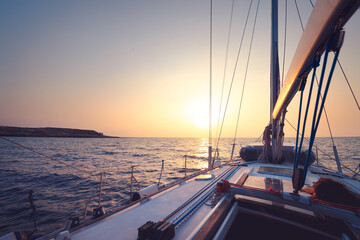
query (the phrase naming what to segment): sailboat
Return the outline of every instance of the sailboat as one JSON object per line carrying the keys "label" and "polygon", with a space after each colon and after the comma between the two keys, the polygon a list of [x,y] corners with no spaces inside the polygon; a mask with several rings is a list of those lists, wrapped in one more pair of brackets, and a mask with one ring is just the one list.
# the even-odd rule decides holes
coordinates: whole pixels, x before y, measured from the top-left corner
{"label": "sailboat", "polygon": [[[99,207],[93,210],[93,216],[88,216],[73,218],[62,228],[40,239],[180,239],[251,239],[270,237],[280,239],[360,239],[360,207],[359,202],[360,184],[358,180],[338,172],[333,172],[313,163],[315,159],[312,148],[334,68],[344,37],[343,27],[360,5],[360,0],[318,0],[315,5],[299,43],[285,80],[285,84],[280,93],[279,80],[277,34],[277,0],[272,0],[271,72],[271,109],[270,124],[266,126],[263,136],[264,145],[246,147],[242,148],[238,160],[223,164],[213,159],[211,146],[209,149],[208,168],[178,181],[162,185],[153,185],[134,194],[129,204],[111,209],[104,209],[99,200]],[[320,90],[316,97],[316,106],[313,115],[309,147],[305,152],[302,145],[303,139],[298,131],[296,146],[283,146],[283,128],[287,106],[298,91],[302,96],[306,82],[313,86],[315,73],[323,57],[319,89],[324,85],[322,98]],[[330,52],[336,53],[326,83],[325,76],[325,65]],[[340,195],[340,200],[323,197],[320,190],[322,186],[329,195]],[[303,122],[299,116],[298,126],[307,124],[308,106]],[[15,233],[10,233],[0,239],[16,239]],[[334,192],[337,188],[341,192]]]}

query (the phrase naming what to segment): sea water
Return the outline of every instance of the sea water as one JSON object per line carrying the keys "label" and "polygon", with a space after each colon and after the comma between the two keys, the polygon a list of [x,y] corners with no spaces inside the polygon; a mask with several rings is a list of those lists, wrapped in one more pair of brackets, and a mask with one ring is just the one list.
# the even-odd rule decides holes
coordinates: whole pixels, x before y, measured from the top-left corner
{"label": "sea water", "polygon": [[[125,201],[129,199],[130,193],[131,166],[134,166],[134,177],[139,181],[142,188],[159,182],[162,160],[164,160],[164,169],[159,183],[168,183],[185,176],[185,154],[187,174],[195,172],[207,167],[208,140],[199,138],[106,138],[100,139],[70,138],[8,138],[47,156],[45,157],[1,139],[0,144],[0,236],[12,231],[34,229],[34,216],[37,227],[37,237],[65,226],[69,217],[84,216],[85,203],[99,186],[99,176],[91,176],[105,171],[102,188],[102,196],[101,203],[106,209]],[[342,164],[354,170],[360,165],[360,137],[352,138],[334,138]],[[329,168],[336,169],[333,152],[333,144],[330,138],[318,138],[315,144],[318,148],[320,163]],[[232,145],[232,139],[222,139],[218,145],[221,161],[229,161]],[[237,156],[241,146],[256,143],[256,139],[237,139],[237,143],[235,155]],[[97,203],[98,198],[97,192],[89,207],[89,215]],[[30,189],[33,193],[34,215],[28,199]],[[287,139],[283,145],[294,145],[295,139]],[[345,174],[352,174],[349,170],[344,169]],[[134,182],[134,191],[138,185]]]}

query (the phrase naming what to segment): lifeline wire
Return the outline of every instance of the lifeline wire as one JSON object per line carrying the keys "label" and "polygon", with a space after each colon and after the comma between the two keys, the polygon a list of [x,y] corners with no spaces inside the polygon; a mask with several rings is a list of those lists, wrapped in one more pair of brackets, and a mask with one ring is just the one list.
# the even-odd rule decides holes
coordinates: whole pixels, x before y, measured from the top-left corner
{"label": "lifeline wire", "polygon": [[161,182],[162,175],[164,168],[164,160],[162,160],[162,164],[160,174],[157,185],[159,186],[160,184],[160,180]]}
{"label": "lifeline wire", "polygon": [[[49,156],[33,149],[8,139],[2,136],[0,136],[0,138],[13,144],[28,150],[32,152],[40,155],[44,157],[62,164],[66,166],[77,170],[92,177],[98,176],[98,175],[102,173],[95,173],[95,174],[87,170],[83,169],[80,168],[57,159]],[[106,183],[109,185],[115,188],[117,188],[119,187],[110,183]],[[43,184],[49,187],[49,185],[42,183],[40,184]],[[104,171],[103,173],[105,173]]]}
{"label": "lifeline wire", "polygon": [[0,138],[13,144],[28,150],[34,153],[38,154],[51,160],[55,161],[64,165],[68,167],[74,168],[75,169],[86,174],[91,175],[89,176],[94,176],[98,175],[98,173],[94,174],[89,171],[82,169],[81,169],[77,167],[60,160],[57,159],[49,156],[40,152],[37,151],[31,148],[27,147],[23,145],[8,139],[2,136],[0,136]]}
{"label": "lifeline wire", "polygon": [[[80,168],[57,159],[49,156],[45,154],[28,147],[25,146],[19,143],[13,141],[2,136],[0,136],[0,138],[8,142],[30,151],[37,154],[49,159],[57,162],[66,166],[77,170],[81,172],[90,176],[90,177],[94,177],[100,174],[102,173],[95,173],[95,174],[87,170],[83,169]],[[110,183],[106,183],[109,185],[115,188],[118,188],[118,186],[116,186]],[[42,183],[41,183],[48,187],[49,187],[49,185]],[[105,173],[104,171],[103,173]]]}

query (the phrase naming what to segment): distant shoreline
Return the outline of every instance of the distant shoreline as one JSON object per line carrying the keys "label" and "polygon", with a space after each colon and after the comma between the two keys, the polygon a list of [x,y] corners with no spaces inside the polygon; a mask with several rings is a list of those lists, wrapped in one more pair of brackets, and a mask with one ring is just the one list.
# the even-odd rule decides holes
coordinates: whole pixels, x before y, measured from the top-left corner
{"label": "distant shoreline", "polygon": [[101,133],[91,130],[76,129],[66,128],[45,127],[39,128],[17,127],[4,126],[0,126],[0,136],[15,137],[47,137],[70,138],[119,138],[115,136],[106,136]]}

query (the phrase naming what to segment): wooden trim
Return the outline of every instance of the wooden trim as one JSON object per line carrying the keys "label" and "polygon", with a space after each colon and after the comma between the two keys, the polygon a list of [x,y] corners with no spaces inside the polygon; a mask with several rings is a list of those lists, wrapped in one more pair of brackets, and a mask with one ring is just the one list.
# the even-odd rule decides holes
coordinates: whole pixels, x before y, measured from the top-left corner
{"label": "wooden trim", "polygon": [[225,198],[225,199],[221,204],[215,211],[200,230],[196,234],[193,239],[204,239],[209,240],[213,238],[213,237],[216,233],[218,229],[227,215],[230,209],[234,202],[234,198],[233,194],[228,194]]}
{"label": "wooden trim", "polygon": [[237,183],[235,184],[242,186],[245,182],[249,174],[249,172],[244,172]]}

